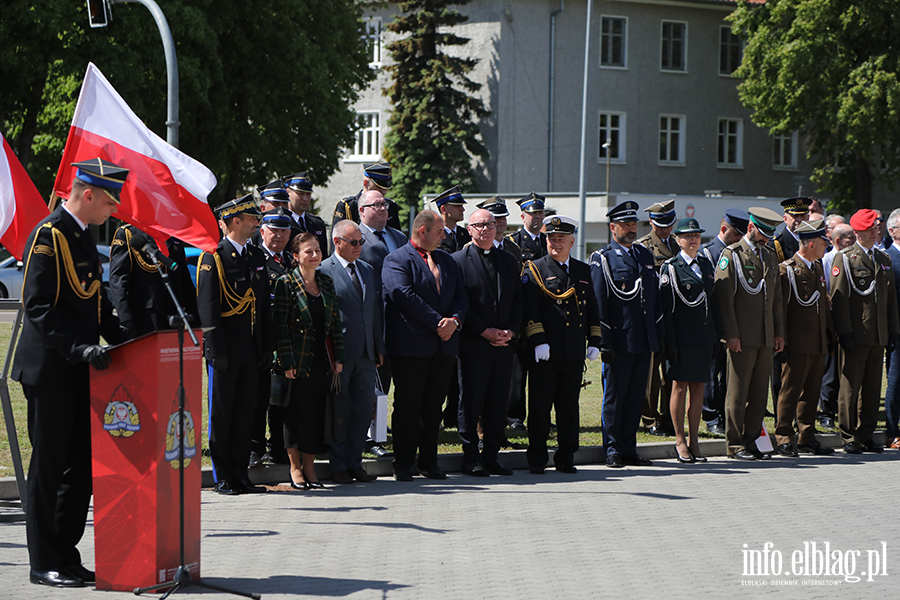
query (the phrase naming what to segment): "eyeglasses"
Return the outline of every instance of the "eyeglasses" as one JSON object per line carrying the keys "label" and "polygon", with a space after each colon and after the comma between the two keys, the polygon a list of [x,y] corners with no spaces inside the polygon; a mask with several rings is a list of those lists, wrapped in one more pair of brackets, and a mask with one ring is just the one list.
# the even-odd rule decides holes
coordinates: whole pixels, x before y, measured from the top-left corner
{"label": "eyeglasses", "polygon": [[490,230],[494,230],[496,226],[496,222],[480,222],[478,223],[470,223],[469,225],[479,231],[486,229]]}
{"label": "eyeglasses", "polygon": [[340,239],[346,242],[352,246],[352,247],[356,247],[357,245],[362,246],[365,244],[365,239],[353,240],[349,240],[345,238],[341,237],[337,238]]}
{"label": "eyeglasses", "polygon": [[376,210],[383,210],[387,209],[388,205],[384,202],[377,202],[379,203],[375,203],[361,206],[360,208],[372,208]]}

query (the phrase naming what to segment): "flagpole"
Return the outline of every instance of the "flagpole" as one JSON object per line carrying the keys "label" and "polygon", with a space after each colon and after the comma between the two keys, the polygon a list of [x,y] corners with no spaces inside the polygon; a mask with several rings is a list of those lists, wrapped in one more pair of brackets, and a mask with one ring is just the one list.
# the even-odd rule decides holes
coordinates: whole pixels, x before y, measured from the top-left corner
{"label": "flagpole", "polygon": [[178,148],[179,128],[179,92],[178,69],[174,41],[167,21],[161,9],[154,0],[109,0],[110,4],[119,3],[139,3],[148,8],[153,16],[159,29],[163,44],[167,68],[168,99],[167,116],[167,142],[174,147]]}

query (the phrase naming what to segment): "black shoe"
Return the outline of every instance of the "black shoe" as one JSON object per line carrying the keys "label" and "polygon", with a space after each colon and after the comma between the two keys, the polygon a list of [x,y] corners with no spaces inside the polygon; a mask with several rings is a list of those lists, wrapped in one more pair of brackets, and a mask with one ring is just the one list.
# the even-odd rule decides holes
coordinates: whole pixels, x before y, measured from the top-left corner
{"label": "black shoe", "polygon": [[421,475],[427,478],[432,479],[439,480],[443,480],[447,479],[447,476],[436,464],[428,467],[419,467],[419,471]]}
{"label": "black shoe", "polygon": [[262,465],[262,460],[259,453],[255,452],[256,451],[251,451],[249,460],[248,467],[257,467]]}
{"label": "black shoe", "polygon": [[68,573],[80,579],[86,583],[96,583],[95,573],[89,570],[80,564],[76,565],[67,565],[65,568]]}
{"label": "black shoe", "polygon": [[821,427],[828,429],[834,429],[835,425],[833,417],[827,416],[818,416],[818,422]]}
{"label": "black shoe", "polygon": [[353,477],[356,481],[366,483],[375,481],[377,479],[377,475],[372,475],[368,473],[361,467],[355,467],[347,470],[348,474]]}
{"label": "black shoe", "polygon": [[829,455],[834,453],[834,449],[823,447],[819,441],[815,440],[809,444],[798,444],[798,453],[805,453],[817,455]]}
{"label": "black shoe", "polygon": [[712,425],[707,425],[707,429],[708,433],[716,437],[725,437],[725,428],[717,423]]}
{"label": "black shoe", "polygon": [[569,474],[574,474],[578,472],[577,468],[573,465],[556,465],[554,469],[558,472]]}
{"label": "black shoe", "polygon": [[78,577],[69,573],[64,569],[58,570],[42,570],[30,569],[30,583],[35,584],[44,585],[52,587],[86,587],[85,581]]}
{"label": "black shoe", "polygon": [[222,481],[216,485],[215,490],[218,494],[231,496],[235,496],[241,494],[240,490],[228,482]]}
{"label": "black shoe", "polygon": [[239,491],[240,493],[244,494],[267,493],[268,490],[263,486],[256,485],[252,483],[249,479],[245,479],[241,481],[239,486],[235,486]]}
{"label": "black shoe", "polygon": [[799,457],[798,451],[794,450],[791,443],[786,443],[778,446],[776,449],[779,455],[795,458]]}
{"label": "black shoe", "polygon": [[855,442],[850,442],[843,445],[843,449],[844,453],[849,454],[863,454],[863,447],[859,444]]}
{"label": "black shoe", "polygon": [[351,484],[354,482],[354,478],[345,470],[340,470],[332,472],[332,481],[337,484]]}
{"label": "black shoe", "polygon": [[379,458],[392,457],[393,453],[386,450],[379,444],[373,443],[372,445],[367,447],[366,450],[370,453]]}
{"label": "black shoe", "polygon": [[688,450],[688,457],[682,457],[678,451],[677,446],[676,447],[676,459],[681,463],[690,464],[695,462],[693,455]]}
{"label": "black shoe", "polygon": [[464,474],[477,477],[489,477],[491,473],[485,466],[477,462],[464,462],[460,471]]}
{"label": "black shoe", "polygon": [[746,449],[742,449],[732,454],[728,455],[729,458],[740,460],[752,461],[757,460],[756,454]]}
{"label": "black shoe", "polygon": [[413,476],[409,468],[400,466],[394,466],[394,479],[397,481],[408,482],[413,481]]}
{"label": "black shoe", "polygon": [[654,425],[649,428],[648,433],[651,435],[655,436],[664,437],[668,435],[661,426]]}
{"label": "black shoe", "polygon": [[606,460],[606,466],[613,468],[621,468],[625,466],[625,464],[622,457],[617,453],[607,455]]}
{"label": "black shoe", "polygon": [[645,467],[652,466],[652,462],[649,460],[644,458],[637,454],[624,456],[623,455],[622,460],[623,464],[629,466],[638,466]]}
{"label": "black shoe", "polygon": [[770,460],[772,455],[762,452],[756,448],[749,451],[754,455],[757,460]]}
{"label": "black shoe", "polygon": [[513,470],[507,467],[502,464],[497,460],[493,460],[491,461],[486,461],[484,464],[485,467],[492,475],[509,476],[513,475]]}
{"label": "black shoe", "polygon": [[294,489],[303,491],[307,491],[311,489],[308,483],[305,481],[301,483],[296,483],[291,480],[290,483],[290,487]]}
{"label": "black shoe", "polygon": [[507,426],[513,430],[527,432],[527,428],[524,423],[520,420],[515,420]]}
{"label": "black shoe", "polygon": [[871,439],[862,444],[863,451],[870,453],[883,453],[883,447],[877,444]]}
{"label": "black shoe", "polygon": [[529,468],[529,472],[532,474],[537,475],[541,475],[545,474],[545,467],[538,467],[534,466]]}

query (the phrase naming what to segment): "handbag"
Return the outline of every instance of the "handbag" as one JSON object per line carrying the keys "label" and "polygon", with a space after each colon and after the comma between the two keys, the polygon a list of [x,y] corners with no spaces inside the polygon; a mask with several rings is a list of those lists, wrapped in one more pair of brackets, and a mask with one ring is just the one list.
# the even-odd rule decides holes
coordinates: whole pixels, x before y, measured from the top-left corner
{"label": "handbag", "polygon": [[280,373],[272,372],[271,375],[269,405],[284,407],[288,406],[290,402],[291,388],[292,380]]}
{"label": "handbag", "polygon": [[331,388],[326,395],[325,410],[324,438],[326,443],[331,445],[336,441],[341,441],[344,437],[346,432],[343,421],[343,414],[336,410],[337,398],[341,391],[340,374],[333,373]]}

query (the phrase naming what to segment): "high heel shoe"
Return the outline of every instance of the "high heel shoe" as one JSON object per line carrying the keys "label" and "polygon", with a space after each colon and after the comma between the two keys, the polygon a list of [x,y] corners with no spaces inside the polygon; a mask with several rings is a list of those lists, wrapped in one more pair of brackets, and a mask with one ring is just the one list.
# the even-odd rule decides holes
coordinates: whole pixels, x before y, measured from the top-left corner
{"label": "high heel shoe", "polygon": [[693,455],[688,450],[688,458],[682,457],[678,451],[677,446],[676,447],[676,456],[677,460],[681,463],[689,464],[695,462]]}
{"label": "high heel shoe", "polygon": [[308,487],[307,489],[324,489],[325,485],[318,481],[307,481],[306,483]]}
{"label": "high heel shoe", "polygon": [[295,483],[292,479],[290,483],[291,488],[298,490],[307,491],[311,489],[309,483],[305,481],[301,483]]}
{"label": "high heel shoe", "polygon": [[689,448],[689,453],[691,456],[693,460],[691,462],[705,463],[708,462],[706,457],[704,456],[694,454]]}

